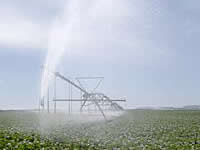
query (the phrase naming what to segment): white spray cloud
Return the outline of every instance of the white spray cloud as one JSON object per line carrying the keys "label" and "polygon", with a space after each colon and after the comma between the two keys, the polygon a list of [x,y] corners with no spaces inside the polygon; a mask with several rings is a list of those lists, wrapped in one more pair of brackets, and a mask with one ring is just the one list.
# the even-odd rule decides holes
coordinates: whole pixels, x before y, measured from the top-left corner
{"label": "white spray cloud", "polygon": [[[68,1],[64,10],[63,15],[57,17],[53,25],[49,35],[48,48],[48,53],[45,62],[44,67],[44,71],[42,76],[41,91],[41,97],[45,96],[50,83],[51,82],[53,77],[52,73],[56,71],[56,67],[59,63],[65,51],[69,51],[69,47],[66,45],[69,45],[71,41],[69,40],[72,38],[74,29],[76,26],[80,24],[80,11],[81,1],[79,0]],[[86,11],[82,13],[86,13],[88,11]]]}

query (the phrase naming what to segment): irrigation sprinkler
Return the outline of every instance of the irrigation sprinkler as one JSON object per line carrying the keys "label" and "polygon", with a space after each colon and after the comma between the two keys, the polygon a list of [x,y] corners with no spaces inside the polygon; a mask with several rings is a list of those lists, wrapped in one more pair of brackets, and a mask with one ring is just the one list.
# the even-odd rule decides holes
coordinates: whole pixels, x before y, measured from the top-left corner
{"label": "irrigation sprinkler", "polygon": [[[76,79],[78,83],[79,84],[77,84],[68,78],[67,78],[59,73],[60,72],[54,72],[53,74],[55,78],[54,79],[54,94],[53,98],[54,106],[54,113],[58,112],[57,111],[57,106],[56,108],[57,102],[68,102],[69,106],[69,113],[73,112],[72,111],[72,103],[75,102],[80,102],[80,112],[81,112],[86,108],[88,108],[88,111],[90,106],[94,106],[95,110],[95,112],[97,111],[101,113],[101,114],[106,120],[106,116],[105,111],[108,110],[116,112],[117,111],[122,111],[124,110],[122,106],[121,106],[116,102],[126,102],[126,100],[124,99],[112,99],[107,96],[103,93],[96,92],[96,90],[100,85],[102,81],[105,78],[101,77],[77,77]],[[64,99],[57,98],[57,85],[56,81],[58,78],[65,82],[69,84],[69,98],[62,98]],[[90,91],[85,88],[84,87],[81,81],[81,80],[85,79],[94,80],[98,79],[99,80],[94,88]],[[80,98],[73,99],[72,96],[72,87],[73,87],[80,91]],[[47,111],[50,112],[49,103],[49,90],[48,88],[47,105]],[[44,102],[44,99],[41,101]],[[44,103],[42,106],[43,106],[44,109]]]}

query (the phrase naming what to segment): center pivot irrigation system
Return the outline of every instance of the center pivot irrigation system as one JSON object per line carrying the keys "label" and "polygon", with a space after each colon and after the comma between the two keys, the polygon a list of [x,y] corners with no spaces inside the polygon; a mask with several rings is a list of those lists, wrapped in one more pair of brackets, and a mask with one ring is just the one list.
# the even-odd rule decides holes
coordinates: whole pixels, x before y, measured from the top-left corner
{"label": "center pivot irrigation system", "polygon": [[[57,102],[63,102],[67,101],[71,103],[71,106],[69,106],[69,110],[71,109],[72,111],[72,102],[81,102],[80,107],[80,112],[82,112],[84,108],[91,106],[93,106],[95,107],[95,111],[100,112],[102,116],[106,119],[106,115],[105,112],[109,110],[109,111],[114,112],[119,112],[124,110],[123,107],[116,103],[119,102],[126,102],[126,100],[124,99],[111,99],[103,93],[95,92],[96,90],[99,86],[103,79],[103,77],[82,77],[76,78],[78,84],[77,84],[71,80],[62,75],[58,72],[54,72],[53,75],[55,76],[54,83],[54,96],[53,100],[54,104],[54,113],[56,113],[57,109],[57,105],[56,107]],[[56,86],[56,82],[57,78],[61,79],[62,81],[66,82],[70,85],[69,88],[69,99],[59,99],[56,97],[57,93]],[[99,79],[99,81],[95,87],[92,91],[86,90],[81,82],[82,79]],[[79,90],[81,94],[79,99],[73,99],[72,96],[72,86]],[[45,109],[44,102],[45,100],[44,96],[41,100],[40,98],[40,111],[42,107],[43,111]],[[49,91],[48,89],[47,100],[47,111],[50,112],[49,103]]]}

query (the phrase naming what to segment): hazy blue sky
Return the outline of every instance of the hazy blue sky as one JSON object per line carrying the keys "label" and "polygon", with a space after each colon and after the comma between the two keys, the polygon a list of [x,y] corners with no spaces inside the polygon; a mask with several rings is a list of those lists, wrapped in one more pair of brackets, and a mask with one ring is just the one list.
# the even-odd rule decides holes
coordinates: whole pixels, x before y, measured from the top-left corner
{"label": "hazy blue sky", "polygon": [[[101,87],[106,94],[112,97],[127,97],[127,107],[150,106],[180,106],[190,104],[200,104],[200,71],[199,67],[200,63],[200,2],[197,0],[190,1],[186,0],[167,0],[163,1],[159,0],[86,0],[78,5],[79,23],[74,26],[67,35],[66,46],[66,52],[57,69],[67,76],[73,77],[80,76],[104,76],[105,79]],[[41,70],[40,66],[44,63],[47,52],[48,44],[48,37],[52,25],[65,10],[69,2],[64,0],[28,0],[5,0],[0,2],[0,109],[19,108],[32,108],[37,107],[40,90]],[[64,17],[68,18],[72,14],[68,14]]]}

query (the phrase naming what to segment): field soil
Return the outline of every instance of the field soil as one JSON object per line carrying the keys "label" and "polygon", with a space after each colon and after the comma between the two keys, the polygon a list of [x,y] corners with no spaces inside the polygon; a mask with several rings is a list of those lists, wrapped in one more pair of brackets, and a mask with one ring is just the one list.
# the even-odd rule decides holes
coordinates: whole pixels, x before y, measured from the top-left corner
{"label": "field soil", "polygon": [[200,149],[200,111],[190,110],[129,110],[120,116],[116,117],[109,121],[98,120],[87,120],[87,118],[81,117],[71,117],[65,114],[50,115],[33,112],[22,112],[0,111],[0,149],[10,150],[13,149],[25,150],[30,149],[53,149],[64,150],[62,149],[71,150],[75,149],[78,150],[100,150],[104,149],[113,150],[161,150],[192,150],[192,149],[196,150]]}

